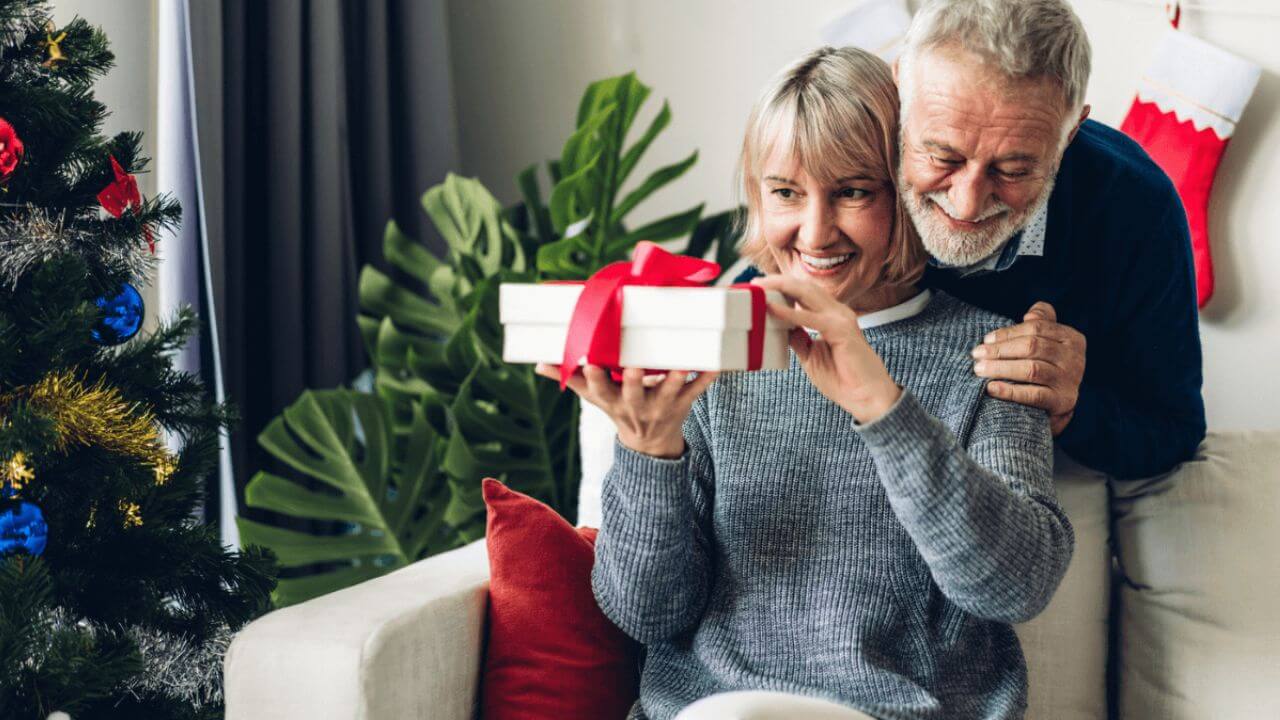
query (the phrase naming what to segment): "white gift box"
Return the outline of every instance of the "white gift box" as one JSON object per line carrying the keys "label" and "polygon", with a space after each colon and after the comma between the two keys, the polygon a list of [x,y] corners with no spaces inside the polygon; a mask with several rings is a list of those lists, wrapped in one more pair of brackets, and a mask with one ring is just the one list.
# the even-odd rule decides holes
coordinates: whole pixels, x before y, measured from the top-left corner
{"label": "white gift box", "polygon": [[[629,286],[622,289],[622,323],[620,366],[662,370],[746,370],[748,366],[748,336],[752,322],[752,302],[749,290],[724,287],[663,287]],[[500,287],[500,319],[505,328],[504,358],[505,362],[561,364],[570,321],[583,286],[575,284],[505,284]],[[761,369],[785,369],[789,366],[788,335],[792,326],[767,314]],[[766,292],[767,300],[780,303],[784,300],[778,292]]]}

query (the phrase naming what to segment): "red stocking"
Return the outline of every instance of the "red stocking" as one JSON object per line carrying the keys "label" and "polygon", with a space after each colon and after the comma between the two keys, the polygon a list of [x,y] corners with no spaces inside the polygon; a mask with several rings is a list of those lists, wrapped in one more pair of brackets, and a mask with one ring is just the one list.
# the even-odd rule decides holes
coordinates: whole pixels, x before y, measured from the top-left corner
{"label": "red stocking", "polygon": [[1176,25],[1159,44],[1155,59],[1142,77],[1135,99],[1120,129],[1139,143],[1175,183],[1188,217],[1196,272],[1198,306],[1203,307],[1213,293],[1214,281],[1207,226],[1209,195],[1219,161],[1238,120],[1260,77],[1260,67],[1176,29]]}

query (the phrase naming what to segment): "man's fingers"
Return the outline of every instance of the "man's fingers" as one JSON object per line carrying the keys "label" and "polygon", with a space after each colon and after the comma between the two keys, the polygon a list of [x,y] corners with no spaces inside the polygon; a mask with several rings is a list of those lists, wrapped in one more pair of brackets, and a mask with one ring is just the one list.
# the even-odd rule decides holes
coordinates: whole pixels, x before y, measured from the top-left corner
{"label": "man's fingers", "polygon": [[1032,320],[1037,318],[1055,322],[1057,321],[1056,311],[1052,305],[1043,301],[1038,301],[1027,312],[1022,320],[1027,321]]}
{"label": "man's fingers", "polygon": [[1036,335],[1025,335],[997,342],[977,346],[972,352],[973,359],[980,360],[1038,359],[1058,364],[1067,350],[1065,343]]}
{"label": "man's fingers", "polygon": [[974,373],[980,377],[1043,385],[1053,385],[1061,375],[1060,369],[1047,361],[1023,359],[1021,360],[981,360],[974,364]]}
{"label": "man's fingers", "polygon": [[1072,419],[1074,414],[1074,410],[1055,415],[1050,417],[1050,424],[1051,432],[1054,437],[1058,437],[1065,429]]}
{"label": "man's fingers", "polygon": [[984,339],[984,344],[990,344],[1028,335],[1034,335],[1061,342],[1071,342],[1080,334],[1073,329],[1053,321],[1041,319],[1033,319],[1011,326],[997,329],[987,334]]}
{"label": "man's fingers", "polygon": [[987,384],[987,393],[995,398],[1042,409],[1052,413],[1057,410],[1055,395],[1049,388],[1039,385],[1024,385],[998,381],[994,381]]}

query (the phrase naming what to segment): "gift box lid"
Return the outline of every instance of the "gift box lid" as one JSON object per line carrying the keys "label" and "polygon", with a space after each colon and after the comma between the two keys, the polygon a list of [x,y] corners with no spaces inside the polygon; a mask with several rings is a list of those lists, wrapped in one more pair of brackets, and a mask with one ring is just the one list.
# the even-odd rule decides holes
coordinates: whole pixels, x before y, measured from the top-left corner
{"label": "gift box lid", "polygon": [[[664,287],[628,286],[623,288],[622,327],[712,328],[750,329],[752,322],[752,304],[750,291],[726,287]],[[535,284],[503,283],[500,288],[500,321],[504,324],[546,324],[565,325],[569,323],[583,286],[579,284]],[[768,314],[765,327],[777,329],[787,328],[791,325]],[[775,291],[767,291],[766,296],[770,302],[783,303],[783,296]]]}

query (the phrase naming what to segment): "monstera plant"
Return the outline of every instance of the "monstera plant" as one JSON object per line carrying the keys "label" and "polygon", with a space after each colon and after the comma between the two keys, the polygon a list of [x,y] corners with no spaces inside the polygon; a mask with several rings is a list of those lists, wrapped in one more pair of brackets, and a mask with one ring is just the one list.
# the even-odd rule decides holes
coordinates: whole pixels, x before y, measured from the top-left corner
{"label": "monstera plant", "polygon": [[641,158],[672,117],[665,103],[633,144],[625,141],[650,90],[630,74],[591,83],[580,102],[576,127],[559,158],[546,164],[552,187],[544,203],[535,165],[516,178],[524,202],[507,210],[477,181],[451,175],[423,195],[422,205],[445,242],[446,251],[439,256],[389,222],[383,241],[391,275],[367,266],[360,277],[360,328],[374,368],[373,394],[344,389],[306,393],[263,431],[258,441],[279,463],[269,471],[258,472],[246,488],[246,504],[270,520],[239,518],[243,543],[272,547],[284,568],[274,601],[283,606],[334,590],[483,537],[485,520],[479,480],[489,475],[546,502],[574,522],[579,472],[576,398],[522,366],[507,365],[501,361],[502,333],[496,306],[501,282],[583,279],[610,262],[625,259],[638,240],[674,240],[688,236],[687,252],[715,256],[727,267],[735,252],[734,211],[703,218],[701,205],[635,228],[626,219],[648,197],[686,172],[696,161],[698,153],[656,170],[638,183],[628,183]]}

